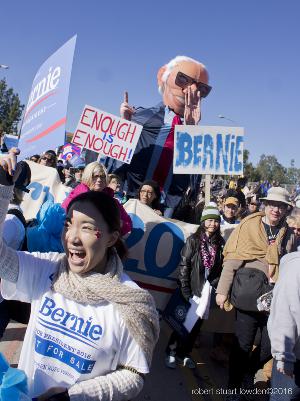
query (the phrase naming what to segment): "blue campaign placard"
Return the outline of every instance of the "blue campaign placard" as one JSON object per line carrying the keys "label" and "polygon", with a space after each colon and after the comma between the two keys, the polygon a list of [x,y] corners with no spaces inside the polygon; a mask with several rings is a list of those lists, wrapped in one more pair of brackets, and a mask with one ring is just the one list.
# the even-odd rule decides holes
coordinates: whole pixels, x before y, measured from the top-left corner
{"label": "blue campaign placard", "polygon": [[174,148],[173,170],[174,174],[204,174],[227,175],[243,175],[243,157],[244,129],[241,127],[207,126],[189,126],[179,125],[175,127]]}
{"label": "blue campaign placard", "polygon": [[34,154],[38,154],[49,149],[54,149],[64,143],[65,135],[65,129],[70,81],[74,53],[76,41],[76,34],[44,62],[38,71],[34,79],[25,112],[20,136],[19,147],[21,151],[21,159],[24,159]]}
{"label": "blue campaign placard", "polygon": [[19,139],[18,136],[6,134],[5,136],[4,134],[4,142],[8,150],[14,147],[18,147],[18,143]]}
{"label": "blue campaign placard", "polygon": [[181,289],[177,288],[172,295],[167,305],[162,314],[165,321],[169,324],[171,328],[175,331],[182,337],[186,337],[189,333],[184,324],[188,311],[191,305],[188,301],[185,300],[181,294]]}

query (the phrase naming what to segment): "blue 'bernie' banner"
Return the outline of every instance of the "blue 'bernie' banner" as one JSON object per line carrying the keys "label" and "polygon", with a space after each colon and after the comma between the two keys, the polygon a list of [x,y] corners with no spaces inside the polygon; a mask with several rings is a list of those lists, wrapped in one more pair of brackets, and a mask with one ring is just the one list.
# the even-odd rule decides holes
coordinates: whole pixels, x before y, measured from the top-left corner
{"label": "blue 'bernie' banner", "polygon": [[180,125],[175,127],[173,172],[176,174],[204,174],[227,175],[243,175],[243,154],[244,130],[242,127],[194,126],[184,126]]}

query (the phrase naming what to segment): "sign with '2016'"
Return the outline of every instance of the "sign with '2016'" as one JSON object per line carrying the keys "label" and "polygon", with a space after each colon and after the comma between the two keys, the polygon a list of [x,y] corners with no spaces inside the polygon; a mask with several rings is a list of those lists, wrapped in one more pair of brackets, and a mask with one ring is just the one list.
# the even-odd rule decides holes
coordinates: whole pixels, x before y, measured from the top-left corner
{"label": "sign with '2016'", "polygon": [[244,129],[240,127],[208,126],[184,126],[180,125],[175,127],[174,149],[173,172],[176,174],[205,174],[228,175],[243,175],[243,155]]}
{"label": "sign with '2016'", "polygon": [[172,293],[177,286],[177,281],[178,273],[177,268],[180,261],[180,252],[188,237],[197,230],[198,226],[175,220],[167,219],[158,215],[149,207],[142,204],[137,199],[131,199],[123,205],[126,211],[130,216],[132,220],[133,226],[132,230],[126,241],[129,251],[128,258],[125,260],[124,267],[129,276],[142,287],[150,291],[155,300],[157,308],[163,310],[169,300]]}

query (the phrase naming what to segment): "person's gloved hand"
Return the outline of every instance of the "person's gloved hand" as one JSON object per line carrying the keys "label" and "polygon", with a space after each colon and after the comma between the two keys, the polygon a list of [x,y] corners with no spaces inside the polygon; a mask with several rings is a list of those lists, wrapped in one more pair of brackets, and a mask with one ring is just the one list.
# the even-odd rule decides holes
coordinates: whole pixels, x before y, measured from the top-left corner
{"label": "person's gloved hand", "polygon": [[294,363],[292,362],[282,361],[278,361],[275,360],[276,363],[277,361],[277,366],[276,367],[279,372],[283,374],[292,378],[294,377]]}

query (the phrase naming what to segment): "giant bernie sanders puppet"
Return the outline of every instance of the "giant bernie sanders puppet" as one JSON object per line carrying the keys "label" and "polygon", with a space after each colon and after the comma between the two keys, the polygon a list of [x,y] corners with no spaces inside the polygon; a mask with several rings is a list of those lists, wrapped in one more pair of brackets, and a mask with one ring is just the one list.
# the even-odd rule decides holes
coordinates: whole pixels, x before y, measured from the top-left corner
{"label": "giant bernie sanders puppet", "polygon": [[[107,158],[104,162],[109,171],[118,174],[124,182],[128,197],[136,197],[138,189],[142,182],[149,179],[156,180],[159,184],[162,192],[165,205],[168,211],[165,215],[171,217],[172,212],[180,201],[187,188],[191,185],[191,177],[187,175],[173,175],[172,171],[174,143],[174,126],[182,124],[194,125],[198,124],[201,118],[201,99],[207,96],[212,88],[208,84],[208,72],[203,64],[191,58],[183,56],[178,56],[159,69],[157,77],[159,90],[163,101],[153,108],[134,108],[129,105],[127,92],[125,93],[124,100],[120,108],[121,117],[143,125],[143,129],[130,165]],[[98,155],[93,152],[87,151],[87,162],[95,160]]]}

